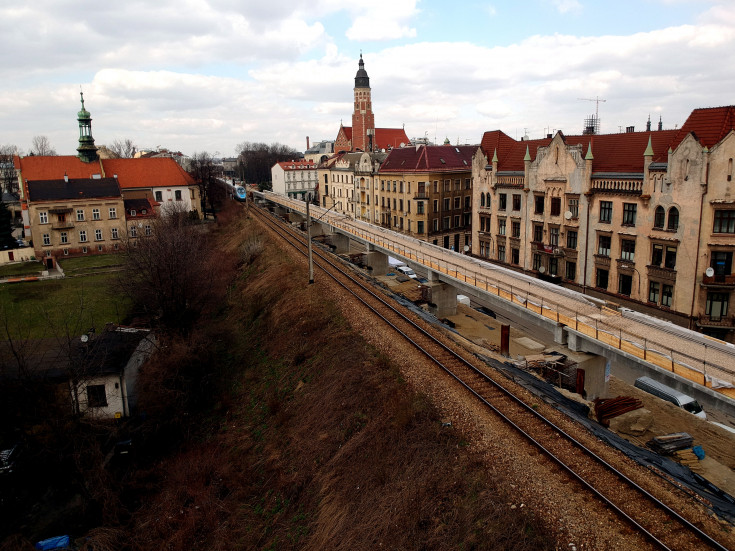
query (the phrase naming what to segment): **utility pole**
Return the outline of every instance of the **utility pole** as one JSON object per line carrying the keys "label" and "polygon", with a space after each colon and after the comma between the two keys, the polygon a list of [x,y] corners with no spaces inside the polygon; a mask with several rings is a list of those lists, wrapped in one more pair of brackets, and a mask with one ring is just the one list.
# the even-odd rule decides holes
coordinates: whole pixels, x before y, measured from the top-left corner
{"label": "utility pole", "polygon": [[314,282],[313,260],[312,255],[311,230],[310,203],[312,198],[311,193],[307,193],[306,212],[307,222],[307,231],[308,253],[309,275],[309,284],[313,284]]}

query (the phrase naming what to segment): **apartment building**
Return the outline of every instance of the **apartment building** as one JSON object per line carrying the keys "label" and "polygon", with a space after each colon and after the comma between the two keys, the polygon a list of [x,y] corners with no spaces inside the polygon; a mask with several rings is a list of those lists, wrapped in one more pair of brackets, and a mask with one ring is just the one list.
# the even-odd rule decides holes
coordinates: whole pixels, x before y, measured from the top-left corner
{"label": "apartment building", "polygon": [[420,145],[390,150],[378,173],[379,185],[373,192],[374,202],[373,223],[389,228],[455,251],[469,250],[472,218],[472,160],[478,146],[452,146],[448,142],[441,146]]}
{"label": "apartment building", "polygon": [[561,133],[538,140],[516,141],[500,131],[486,132],[473,160],[472,174],[474,178],[472,240],[472,254],[500,262],[553,281],[564,282],[606,297],[630,300],[667,318],[725,340],[733,341],[735,321],[729,306],[735,286],[732,270],[732,252],[735,248],[735,202],[732,185],[732,159],[735,155],[735,106],[694,110],[679,130],[650,130],[636,133],[632,127],[620,134],[566,136]]}
{"label": "apartment building", "polygon": [[378,179],[377,174],[381,164],[387,158],[387,153],[377,152],[372,153],[362,152],[342,153],[333,156],[320,164],[318,170],[320,201],[320,206],[369,222],[373,222],[375,214],[375,202],[371,198],[376,187]]}

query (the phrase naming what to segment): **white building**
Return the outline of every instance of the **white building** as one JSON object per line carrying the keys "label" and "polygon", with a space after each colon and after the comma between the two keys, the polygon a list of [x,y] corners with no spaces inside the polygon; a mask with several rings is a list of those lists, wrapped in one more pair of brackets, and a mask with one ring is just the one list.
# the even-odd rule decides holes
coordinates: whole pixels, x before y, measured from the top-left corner
{"label": "white building", "polygon": [[295,199],[305,200],[308,193],[314,194],[318,188],[317,168],[317,164],[311,161],[287,161],[277,163],[271,168],[272,178],[272,191]]}

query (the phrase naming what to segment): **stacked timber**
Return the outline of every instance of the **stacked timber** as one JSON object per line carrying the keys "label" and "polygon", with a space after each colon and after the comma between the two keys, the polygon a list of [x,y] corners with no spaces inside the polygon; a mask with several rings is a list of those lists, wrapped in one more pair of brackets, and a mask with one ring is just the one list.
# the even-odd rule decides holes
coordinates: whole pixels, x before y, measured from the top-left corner
{"label": "stacked timber", "polygon": [[610,399],[601,399],[599,398],[594,400],[595,412],[598,421],[604,426],[608,427],[610,423],[610,419],[631,411],[642,408],[643,404],[640,400],[630,397],[621,396]]}
{"label": "stacked timber", "polygon": [[645,444],[657,453],[664,455],[670,455],[677,451],[691,448],[693,443],[693,437],[687,433],[681,432],[683,433],[676,433],[655,437]]}

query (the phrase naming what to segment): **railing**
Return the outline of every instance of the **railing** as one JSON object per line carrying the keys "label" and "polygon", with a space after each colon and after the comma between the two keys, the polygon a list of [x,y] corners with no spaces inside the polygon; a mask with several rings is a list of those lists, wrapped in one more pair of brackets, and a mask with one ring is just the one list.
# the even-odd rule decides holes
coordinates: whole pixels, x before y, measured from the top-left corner
{"label": "railing", "polygon": [[704,274],[701,282],[705,285],[733,286],[735,286],[735,274],[729,274],[706,276],[708,275]]}
{"label": "railing", "polygon": [[506,188],[509,187],[523,188],[524,182],[524,176],[498,176],[497,181],[497,186]]}
{"label": "railing", "polygon": [[53,228],[51,229],[67,229],[75,227],[75,223],[72,221],[58,221],[53,223],[52,223],[51,227]]}
{"label": "railing", "polygon": [[[659,343],[642,336],[640,328],[623,329],[640,324],[633,319],[623,318],[619,311],[603,306],[595,306],[580,300],[579,307],[571,308],[550,299],[545,295],[534,293],[531,280],[514,286],[493,277],[491,270],[479,265],[479,261],[441,249],[427,242],[398,234],[390,235],[381,227],[353,222],[338,214],[331,213],[326,221],[336,228],[391,252],[398,254],[431,270],[494,295],[518,307],[525,309],[595,340],[604,345],[686,378],[695,383],[712,388],[712,381],[718,379],[735,385],[735,372],[730,352],[722,352],[728,355],[724,364],[717,364],[708,358],[708,345],[705,337],[702,341],[681,338],[682,348],[677,351],[664,343]],[[304,203],[268,193],[266,198],[305,214]],[[714,388],[725,395],[735,399],[735,388]],[[715,322],[724,326],[733,326],[735,320],[731,317]],[[596,260],[607,260],[609,265],[610,258],[595,255]],[[476,269],[467,267],[478,262]],[[723,348],[716,348],[718,354]],[[323,210],[317,207],[313,210]]]}
{"label": "railing", "polygon": [[641,194],[643,189],[643,180],[628,180],[606,179],[593,179],[592,184],[591,191],[596,192],[618,193],[625,194]]}
{"label": "railing", "polygon": [[677,271],[675,270],[663,267],[649,265],[647,267],[648,275],[656,278],[663,279],[676,282]]}

